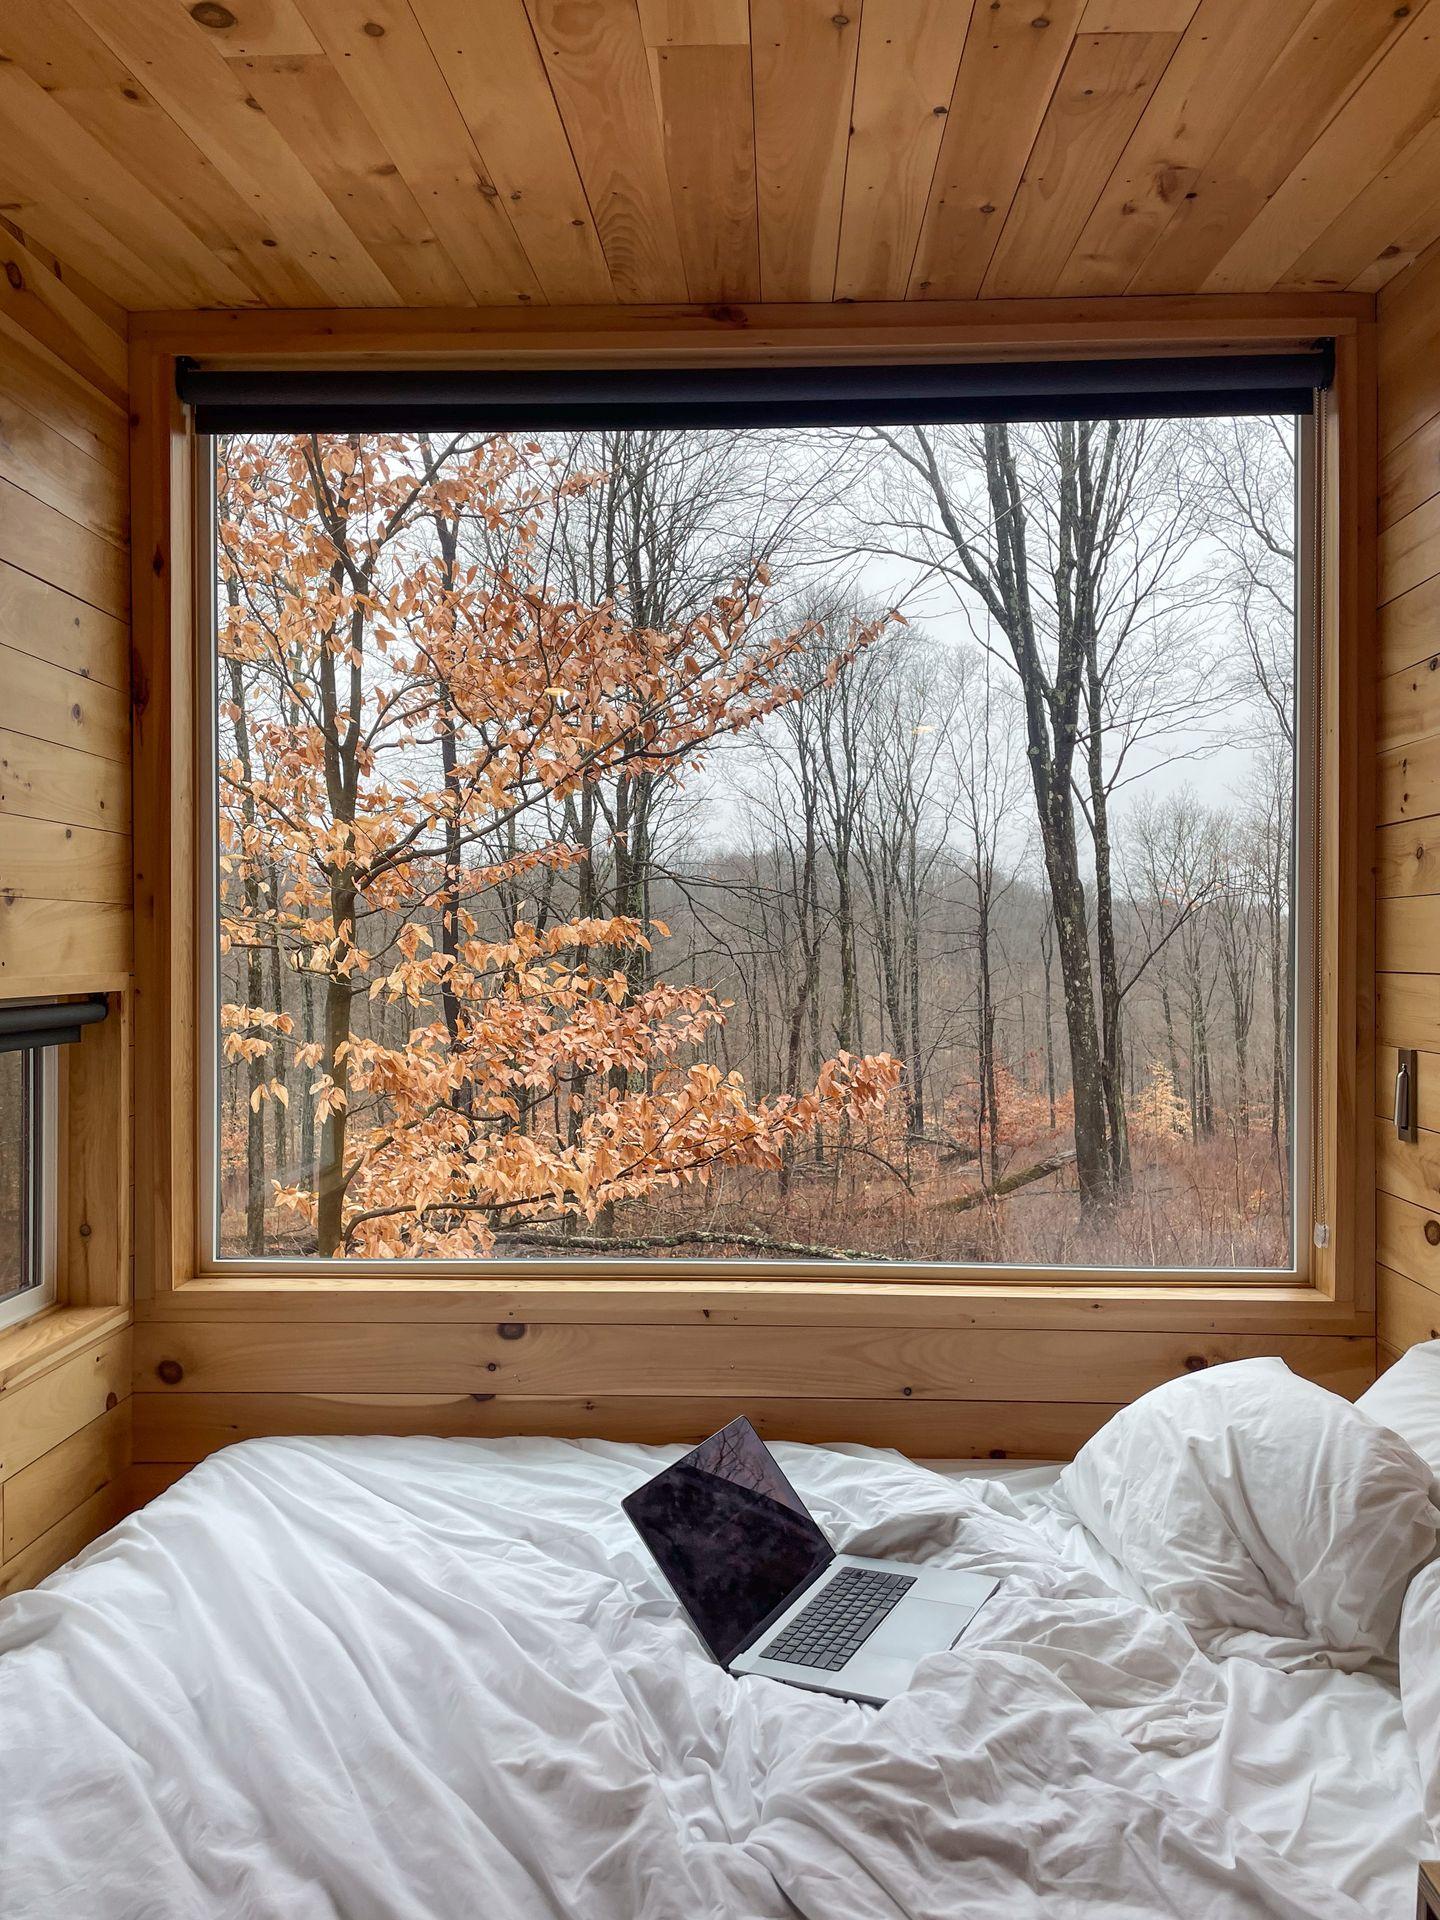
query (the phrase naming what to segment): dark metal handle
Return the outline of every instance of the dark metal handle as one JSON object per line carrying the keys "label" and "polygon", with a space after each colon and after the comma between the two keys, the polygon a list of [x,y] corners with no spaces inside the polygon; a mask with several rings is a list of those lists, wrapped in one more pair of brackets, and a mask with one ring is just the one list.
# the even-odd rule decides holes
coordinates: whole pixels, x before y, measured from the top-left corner
{"label": "dark metal handle", "polygon": [[1400,1049],[1398,1054],[1394,1101],[1394,1123],[1398,1139],[1413,1143],[1417,1138],[1417,1125],[1415,1087],[1416,1065],[1416,1051],[1412,1049]]}

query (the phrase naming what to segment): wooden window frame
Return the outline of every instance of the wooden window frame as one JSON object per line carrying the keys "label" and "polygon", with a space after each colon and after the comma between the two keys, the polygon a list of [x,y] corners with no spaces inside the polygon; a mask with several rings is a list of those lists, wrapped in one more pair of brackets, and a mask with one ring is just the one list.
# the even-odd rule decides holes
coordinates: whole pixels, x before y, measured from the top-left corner
{"label": "wooden window frame", "polygon": [[54,1079],[57,1100],[54,1181],[54,1296],[34,1313],[0,1326],[0,1394],[130,1322],[132,1289],[131,1198],[130,993],[122,989],[110,992],[107,1019],[84,1028],[78,1041],[58,1048]]}
{"label": "wooden window frame", "polygon": [[[1369,296],[1261,296],[773,308],[289,313],[228,311],[132,317],[135,950],[135,1238],[137,1302],[151,1315],[287,1313],[322,1318],[343,1298],[345,1314],[447,1318],[478,1311],[498,1321],[684,1318],[700,1312],[735,1321],[836,1317],[933,1326],[1150,1327],[1370,1334],[1374,1324],[1373,1068],[1372,685],[1376,477],[1374,304]],[[945,1267],[847,1267],[843,1276],[764,1261],[410,1263],[381,1269],[273,1261],[205,1266],[198,1213],[198,898],[195,608],[197,571],[194,439],[175,391],[176,358],[265,367],[656,365],[1216,352],[1307,344],[1319,336],[1335,340],[1335,380],[1318,420],[1321,709],[1315,882],[1321,930],[1314,962],[1318,1062],[1312,1109],[1323,1151],[1315,1176],[1328,1201],[1328,1244],[1297,1248],[1297,1271],[1275,1277]]]}

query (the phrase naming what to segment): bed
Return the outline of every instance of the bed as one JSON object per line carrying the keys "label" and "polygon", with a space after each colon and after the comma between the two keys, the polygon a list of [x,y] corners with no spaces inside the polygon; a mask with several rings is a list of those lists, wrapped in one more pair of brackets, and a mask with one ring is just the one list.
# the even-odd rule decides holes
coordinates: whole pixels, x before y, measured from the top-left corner
{"label": "bed", "polygon": [[988,1570],[1005,1582],[956,1649],[923,1663],[909,1692],[877,1710],[719,1671],[703,1653],[619,1511],[619,1498],[678,1452],[588,1440],[290,1439],[250,1441],[216,1454],[42,1585],[0,1606],[0,1906],[7,1920],[270,1920],[453,1920],[464,1914],[597,1920],[940,1920],[940,1916],[1408,1916],[1428,1841],[1419,1764],[1393,1672],[1209,1658],[1174,1614],[1157,1609],[1067,1501],[1059,1468],[909,1460],[861,1447],[776,1446],[784,1468],[838,1546]]}

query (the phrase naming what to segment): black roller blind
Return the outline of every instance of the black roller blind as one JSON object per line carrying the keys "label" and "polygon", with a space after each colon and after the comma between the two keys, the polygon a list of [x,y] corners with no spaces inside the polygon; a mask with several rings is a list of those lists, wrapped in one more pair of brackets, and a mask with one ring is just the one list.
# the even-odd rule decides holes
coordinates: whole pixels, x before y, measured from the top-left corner
{"label": "black roller blind", "polygon": [[842,366],[432,371],[312,371],[211,369],[183,360],[176,371],[179,396],[194,409],[196,430],[207,433],[359,432],[737,428],[903,425],[1308,413],[1333,376],[1333,345],[1323,341],[1305,349],[1269,354]]}

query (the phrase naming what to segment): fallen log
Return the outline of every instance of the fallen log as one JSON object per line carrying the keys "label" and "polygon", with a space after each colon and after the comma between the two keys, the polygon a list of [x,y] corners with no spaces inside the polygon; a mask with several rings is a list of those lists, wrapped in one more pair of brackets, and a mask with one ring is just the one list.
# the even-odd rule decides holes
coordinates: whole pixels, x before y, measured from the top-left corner
{"label": "fallen log", "polygon": [[1022,1170],[1005,1176],[992,1187],[983,1187],[970,1194],[938,1202],[935,1210],[949,1212],[961,1212],[972,1209],[988,1201],[1001,1199],[1031,1183],[1058,1172],[1076,1159],[1075,1151],[1072,1149],[1049,1157]]}
{"label": "fallen log", "polygon": [[677,1249],[694,1245],[734,1247],[795,1257],[843,1261],[890,1262],[894,1257],[865,1250],[787,1241],[747,1232],[698,1229],[661,1235],[639,1236],[580,1234],[567,1236],[543,1229],[503,1228],[495,1230],[495,1241],[538,1247],[554,1247],[559,1253],[590,1252],[620,1253]]}

